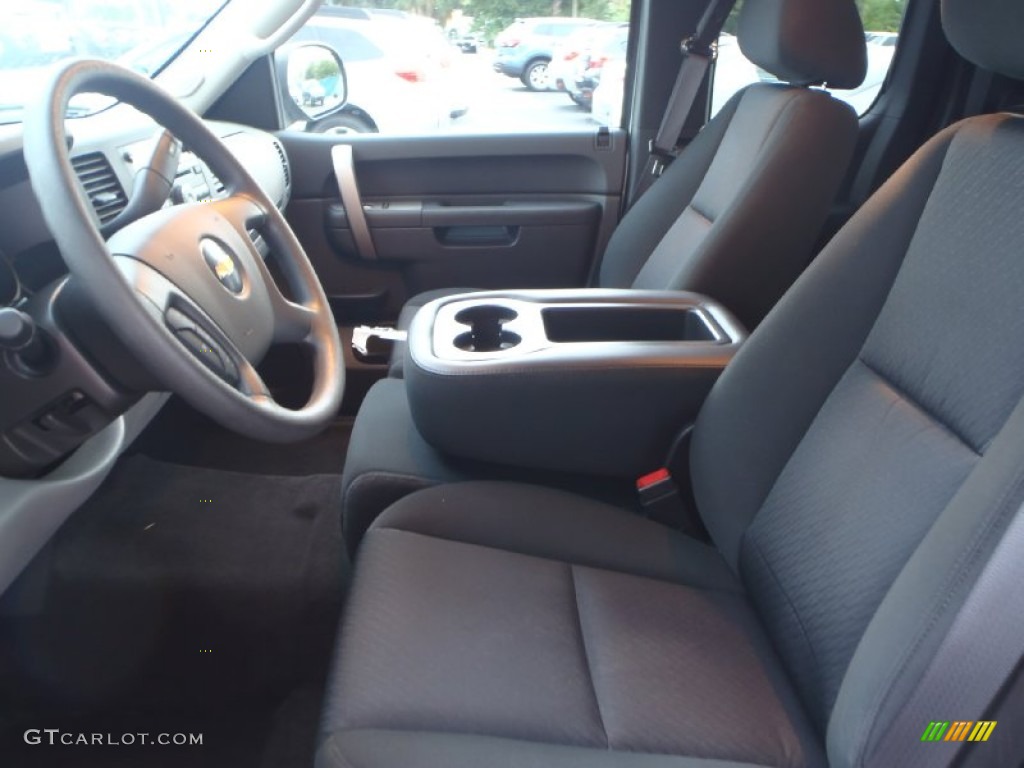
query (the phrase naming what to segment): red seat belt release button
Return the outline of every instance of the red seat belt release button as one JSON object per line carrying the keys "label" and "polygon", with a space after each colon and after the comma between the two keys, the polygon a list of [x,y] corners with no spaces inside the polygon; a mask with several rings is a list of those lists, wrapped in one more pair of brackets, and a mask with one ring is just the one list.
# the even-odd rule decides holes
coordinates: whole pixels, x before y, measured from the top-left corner
{"label": "red seat belt release button", "polygon": [[647,489],[657,485],[667,480],[671,480],[671,473],[665,468],[660,468],[639,478],[636,482],[636,486],[639,492],[643,493]]}
{"label": "red seat belt release button", "polygon": [[637,491],[642,508],[648,517],[660,518],[666,515],[673,515],[678,509],[681,502],[678,490],[668,470],[663,467],[639,478],[636,482]]}

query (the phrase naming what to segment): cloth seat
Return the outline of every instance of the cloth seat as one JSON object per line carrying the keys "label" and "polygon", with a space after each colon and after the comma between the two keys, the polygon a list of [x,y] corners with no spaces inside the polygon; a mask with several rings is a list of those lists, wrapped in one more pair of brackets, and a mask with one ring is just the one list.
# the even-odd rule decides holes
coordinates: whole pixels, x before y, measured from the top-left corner
{"label": "cloth seat", "polygon": [[[363,542],[334,674],[335,694],[324,717],[331,731],[320,751],[320,765],[492,765],[495,752],[555,765],[593,759],[606,751],[681,754],[745,763],[796,766],[823,764],[822,749],[734,574],[714,549],[622,510],[555,490],[498,482],[472,482],[439,487],[404,498],[380,517]],[[647,765],[650,758],[622,758],[614,765]]]}
{"label": "cloth seat", "polygon": [[413,492],[433,485],[471,480],[511,480],[567,490],[627,508],[638,506],[634,483],[628,480],[532,470],[452,457],[439,452],[423,439],[413,422],[403,380],[390,378],[377,382],[367,393],[353,427],[350,442],[359,447],[347,457],[342,476],[342,529],[349,552],[353,555],[366,530],[378,515],[392,503]]}
{"label": "cloth seat", "polygon": [[[595,282],[595,287],[688,290],[709,295],[729,308],[749,328],[755,327],[810,260],[834,198],[852,157],[858,132],[857,115],[848,104],[807,85],[826,83],[834,90],[860,87],[866,72],[867,53],[863,29],[853,1],[753,0],[744,4],[738,23],[737,40],[746,57],[780,81],[747,86],[731,98],[620,222],[607,244]],[[417,309],[434,299],[475,290],[469,287],[433,290],[412,297],[402,311],[396,327],[406,330]],[[405,344],[394,345],[389,375],[401,377]],[[531,287],[493,285],[489,288]]]}
{"label": "cloth seat", "polygon": [[[878,747],[892,738],[906,739],[912,766],[988,745],[920,742],[923,727],[891,733],[925,679],[963,604],[1024,501],[1024,264],[1018,245],[1024,238],[1024,117],[1004,113],[961,121],[930,140],[856,214],[751,336],[713,387],[693,428],[689,459],[696,505],[714,544],[708,547],[581,496],[517,485],[471,482],[418,491],[395,504],[372,525],[361,547],[331,679],[317,760],[321,768],[420,766],[521,765],[711,768],[742,765],[883,768]],[[1003,0],[942,0],[943,23],[952,45],[979,66],[1024,81],[1024,5]],[[988,719],[982,711],[942,713],[937,718]],[[1018,595],[1006,594],[1005,610],[1020,610]],[[991,753],[970,752],[977,765]]]}

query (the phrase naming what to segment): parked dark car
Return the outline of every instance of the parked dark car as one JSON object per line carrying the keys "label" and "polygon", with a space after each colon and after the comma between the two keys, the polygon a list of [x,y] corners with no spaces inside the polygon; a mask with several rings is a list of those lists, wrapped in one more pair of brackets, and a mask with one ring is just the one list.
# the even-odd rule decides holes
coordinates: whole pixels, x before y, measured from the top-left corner
{"label": "parked dark car", "polygon": [[467,34],[454,37],[452,43],[464,53],[477,53],[483,42],[475,35]]}

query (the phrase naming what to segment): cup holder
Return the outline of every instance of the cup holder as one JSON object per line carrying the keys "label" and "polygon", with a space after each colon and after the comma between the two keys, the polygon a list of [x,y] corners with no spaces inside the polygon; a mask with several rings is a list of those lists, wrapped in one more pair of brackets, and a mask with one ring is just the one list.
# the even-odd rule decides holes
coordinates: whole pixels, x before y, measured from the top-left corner
{"label": "cup holder", "polygon": [[513,320],[519,315],[516,311],[508,307],[493,305],[479,305],[462,310],[455,315],[455,321],[470,328],[468,332],[461,333],[453,340],[454,346],[464,351],[475,352],[492,352],[510,349],[521,343],[521,336],[503,328],[504,324]]}

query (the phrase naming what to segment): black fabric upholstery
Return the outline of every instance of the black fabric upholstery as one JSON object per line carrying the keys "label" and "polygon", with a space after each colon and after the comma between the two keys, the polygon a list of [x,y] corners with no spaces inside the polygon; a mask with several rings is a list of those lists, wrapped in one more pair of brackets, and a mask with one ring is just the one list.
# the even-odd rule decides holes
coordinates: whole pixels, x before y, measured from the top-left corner
{"label": "black fabric upholstery", "polygon": [[517,480],[567,490],[628,508],[637,502],[632,481],[525,469],[462,459],[445,455],[426,442],[413,424],[404,380],[389,378],[378,382],[367,392],[352,429],[352,441],[359,449],[350,452],[345,463],[342,479],[343,530],[349,551],[353,554],[367,528],[382,511],[399,499],[417,490],[439,484],[477,479],[484,480]]}
{"label": "black fabric upholstery", "polygon": [[747,0],[739,16],[737,35],[740,48],[748,59],[784,81],[796,84],[826,83],[831,88],[850,89],[858,87],[865,77],[867,66],[864,32],[856,5],[852,0]]}
{"label": "black fabric upholstery", "polygon": [[[462,483],[407,496],[377,521],[366,537],[339,648],[334,693],[325,715],[326,740],[320,756],[323,765],[345,765],[348,730],[444,732],[629,752],[652,752],[784,766],[821,765],[822,752],[736,581],[713,550],[630,514],[554,491],[494,483]],[[401,681],[400,685],[380,685],[386,679]]]}
{"label": "black fabric upholstery", "polygon": [[[828,727],[828,748],[833,761],[840,765],[871,764],[869,756],[917,684],[979,574],[1013,516],[1024,504],[1024,404],[1018,404],[999,434],[916,547],[875,612],[857,646],[837,696]],[[1007,595],[1006,610],[1016,610],[1013,596]],[[893,514],[911,514],[900,509]]]}
{"label": "black fabric upholstery", "polygon": [[[1024,270],[1017,246],[1024,237],[1024,118],[1000,115],[967,120],[943,132],[919,151],[840,233],[753,335],[716,385],[698,419],[690,450],[697,504],[716,545],[707,547],[593,501],[527,486],[474,483],[441,486],[409,496],[383,515],[367,536],[341,641],[321,764],[345,765],[353,749],[366,754],[367,729],[445,732],[422,741],[425,754],[460,762],[495,749],[496,761],[543,760],[549,742],[566,765],[604,748],[630,766],[626,751],[775,765],[819,764],[823,738],[829,766],[874,766],[873,751],[925,671],[965,596],[1024,499]],[[565,684],[551,691],[555,667]]]}
{"label": "black fabric upholstery", "polygon": [[352,729],[335,733],[322,747],[316,765],[320,768],[374,768],[378,766],[401,766],[405,768],[506,768],[691,768],[758,768],[748,763],[729,761],[707,761],[699,758],[611,751],[604,748],[584,748],[466,734],[391,731],[379,729]]}
{"label": "black fabric upholstery", "polygon": [[696,136],[641,198],[635,202],[616,227],[602,257],[597,282],[599,287],[630,288],[647,260],[676,220],[684,213],[706,177],[709,169],[733,120],[742,97],[742,91],[729,99],[719,112]]}
{"label": "black fabric upholstery", "polygon": [[1019,309],[1024,273],[1024,259],[1019,258],[1020,228],[1013,224],[1020,215],[1024,173],[1024,120],[995,116],[959,125],[898,276],[861,355],[861,359],[975,452],[985,452],[1024,392],[1024,314]]}
{"label": "black fabric upholstery", "polygon": [[[856,140],[857,122],[852,108],[823,92],[761,83],[741,91],[733,117],[692,197],[669,200],[670,190],[659,191],[660,180],[640,201],[682,210],[630,281],[629,287],[641,289],[684,289],[706,294],[728,307],[749,329],[755,327],[808,264],[834,196],[844,174]],[[605,253],[605,262],[618,260],[631,245],[613,237]]]}
{"label": "black fabric upholstery", "polygon": [[744,575],[773,634],[820,724],[824,727],[855,648],[881,600],[915,548],[974,466],[978,456],[861,362],[854,364],[829,397],[745,536],[743,553]]}
{"label": "black fabric upholstery", "polygon": [[351,442],[358,443],[358,449],[349,451],[343,470],[341,500],[343,532],[351,554],[374,518],[395,501],[415,491],[439,483],[471,479],[452,460],[435,450],[421,438],[412,421],[403,379],[388,378],[378,382],[367,392],[353,425]]}
{"label": "black fabric upholstery", "polygon": [[954,130],[939,135],[907,162],[858,212],[820,254],[759,328],[757,344],[752,337],[740,350],[708,396],[695,425],[691,453],[692,482],[706,526],[726,558],[738,568],[741,539],[820,407],[859,353],[888,294],[941,166]]}
{"label": "black fabric upholstery", "polygon": [[[533,487],[516,483],[474,482],[441,486],[425,490],[392,506],[378,521],[378,528],[399,528],[438,538],[450,538],[483,547],[499,548],[516,553],[564,561],[576,565],[602,568],[705,589],[732,591],[741,589],[735,575],[713,548],[619,508],[558,490]],[[481,505],[468,515],[465,506],[470,499]]]}
{"label": "black fabric upholstery", "polygon": [[[1024,239],[1024,117],[994,115],[961,122],[930,141],[864,206],[760,325],[717,383],[702,409],[691,440],[690,465],[697,505],[715,544],[706,546],[594,501],[527,486],[487,483],[440,486],[408,496],[380,517],[366,536],[342,633],[318,759],[320,766],[517,765],[709,766],[722,763],[882,768],[875,750],[923,677],[962,603],[1024,499],[1024,268],[1018,244]],[[996,3],[984,3],[979,20],[1013,22],[1019,35],[1024,18]],[[946,24],[967,13],[960,0],[945,0]],[[1016,595],[1006,595],[1006,610],[1020,610]],[[922,765],[937,745],[920,744]],[[1008,31],[989,28],[1001,45]]]}
{"label": "black fabric upholstery", "polygon": [[[597,279],[597,287],[689,290],[706,294],[725,305],[749,328],[755,327],[807,264],[853,151],[858,129],[856,115],[848,105],[821,91],[775,84],[756,84],[736,93],[620,222],[605,249]],[[455,288],[427,292],[413,297],[403,309],[397,327],[407,328],[416,311],[431,300],[472,290]],[[392,353],[391,376],[402,376],[404,343]]]}
{"label": "black fabric upholstery", "polygon": [[[858,764],[879,736],[882,704],[898,708],[897,687],[905,694],[925,653],[896,669],[885,656],[865,655],[864,640],[882,612],[898,610],[903,628],[893,635],[878,629],[874,647],[894,648],[894,636],[923,648],[940,636],[937,626],[951,614],[949,595],[922,602],[932,584],[896,589],[910,567],[923,569],[918,576],[954,573],[967,584],[980,557],[1005,522],[1004,494],[1021,497],[1015,477],[1004,475],[966,509],[958,499],[1007,458],[993,453],[1024,393],[1024,354],[1019,343],[1024,318],[1019,301],[1024,273],[1014,247],[1024,230],[1014,212],[1021,203],[1024,165],[1024,121],[994,115],[954,126],[921,150],[832,243],[759,329],[716,386],[698,421],[690,456],[698,504],[711,534],[728,558],[736,554],[743,579],[814,720],[838,744],[839,764]],[[970,519],[988,534],[984,544],[963,531]],[[864,669],[856,682],[848,670],[857,654]],[[838,702],[854,713],[834,727]],[[938,532],[947,529],[963,533],[957,545]],[[843,692],[860,687],[859,697]]]}
{"label": "black fabric upholstery", "polygon": [[942,19],[945,32],[953,46],[963,57],[982,68],[1018,79],[1024,79],[1024,48],[1021,44],[1020,30],[1024,27],[1024,5],[1017,0],[942,0]]}

